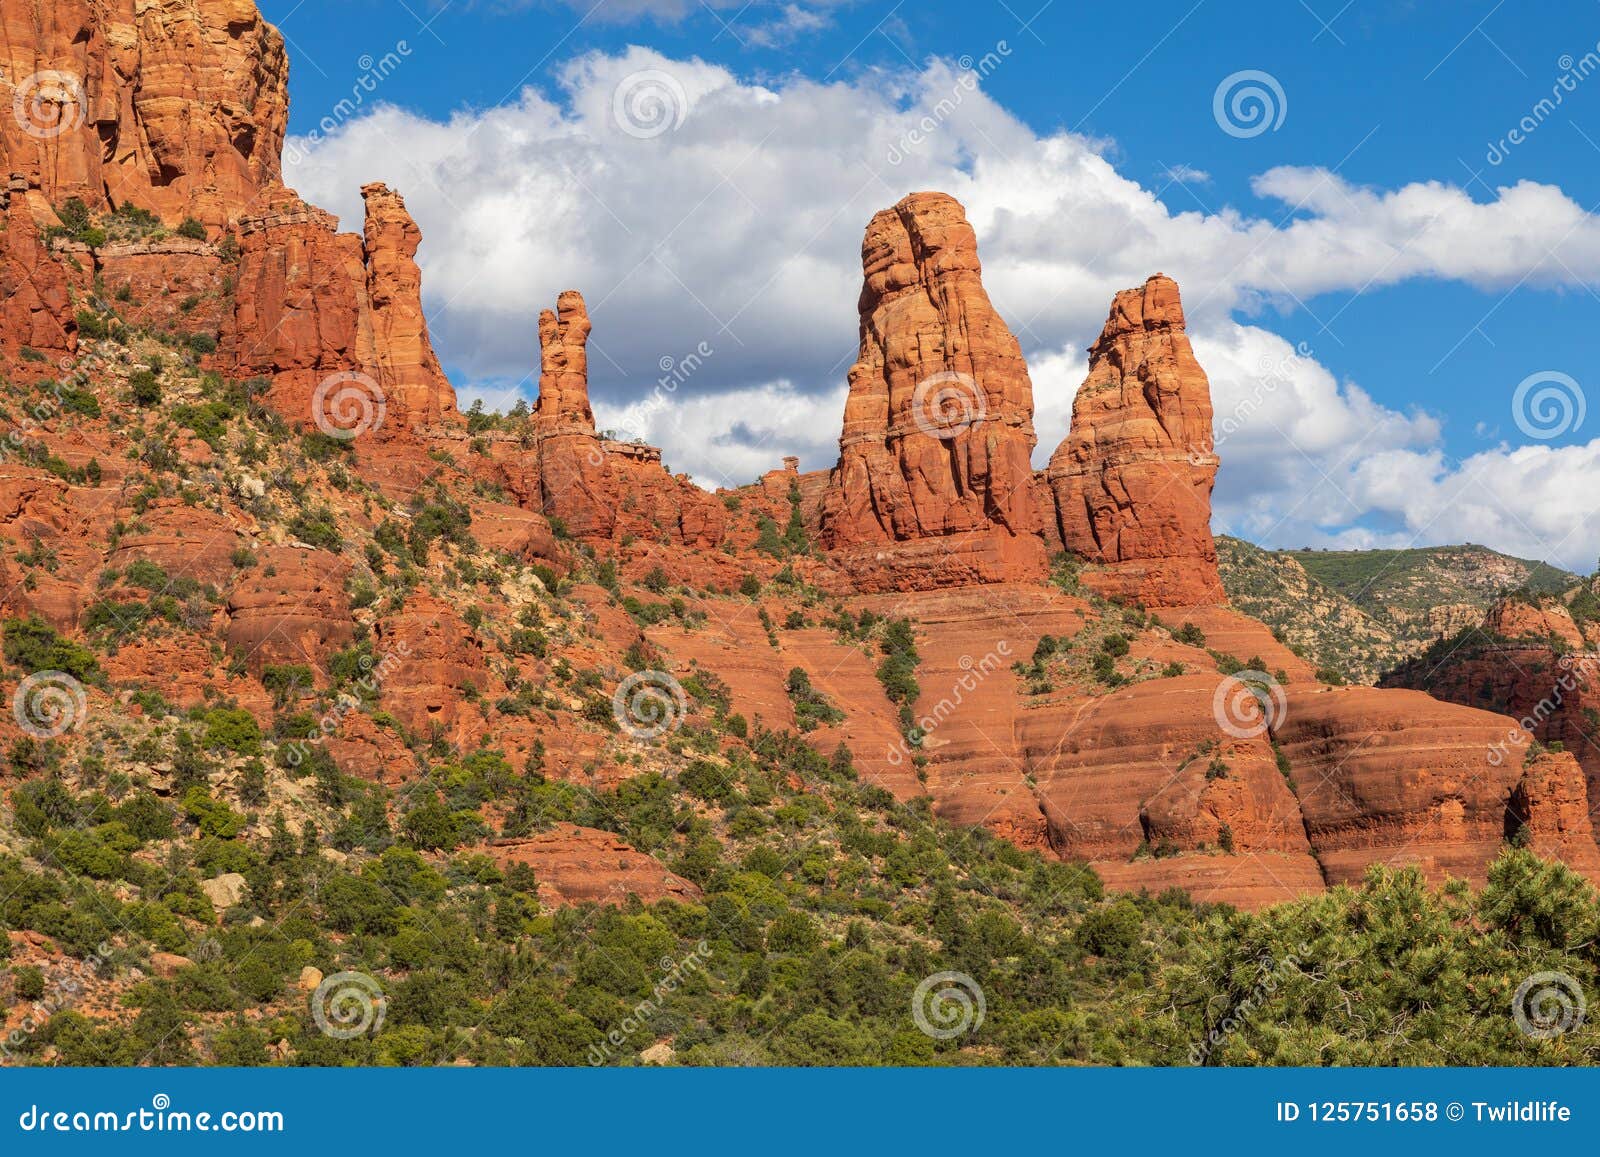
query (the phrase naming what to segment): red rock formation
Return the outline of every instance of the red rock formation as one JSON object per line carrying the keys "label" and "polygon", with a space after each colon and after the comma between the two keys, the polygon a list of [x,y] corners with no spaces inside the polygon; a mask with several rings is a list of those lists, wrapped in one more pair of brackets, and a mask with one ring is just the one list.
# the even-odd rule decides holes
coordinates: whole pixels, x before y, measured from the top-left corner
{"label": "red rock formation", "polygon": [[241,254],[231,338],[233,372],[240,377],[263,376],[273,380],[269,401],[292,422],[327,430],[385,437],[452,419],[456,413],[454,394],[432,350],[420,301],[420,274],[413,258],[421,236],[399,197],[380,184],[365,187],[367,220],[364,235],[339,234],[337,218],[306,204],[282,185],[268,191],[239,223]]}
{"label": "red rock formation", "polygon": [[450,736],[462,721],[463,705],[469,693],[499,693],[504,687],[489,675],[482,644],[450,604],[426,594],[410,598],[402,611],[380,620],[375,630],[377,652],[396,657],[381,676],[381,704],[416,734],[428,736],[438,731]]}
{"label": "red rock formation", "polygon": [[1526,738],[1517,739],[1510,719],[1441,702],[1416,692],[1362,688],[1304,688],[1292,683],[1275,734],[1291,766],[1308,835],[1330,884],[1354,882],[1373,864],[1417,864],[1434,881],[1448,875],[1480,881],[1504,842],[1507,804],[1520,779]]}
{"label": "red rock formation", "polygon": [[549,517],[560,520],[574,536],[583,539],[609,539],[615,525],[617,498],[595,424],[588,391],[586,346],[592,327],[581,293],[570,289],[559,295],[556,311],[544,310],[539,317],[541,372],[534,422],[537,447],[540,509]]}
{"label": "red rock formation", "polygon": [[432,348],[421,302],[421,273],[414,258],[421,241],[421,233],[406,210],[402,198],[379,182],[362,187],[365,205],[364,254],[377,377],[391,408],[397,409],[415,428],[450,420],[455,416],[455,395]]}
{"label": "red rock formation", "polygon": [[1159,273],[1139,288],[1118,293],[1101,336],[1090,349],[1090,371],[1075,400],[1071,432],[1052,457],[1046,477],[1054,494],[1060,535],[1068,549],[1107,569],[1085,576],[1103,594],[1133,599],[1152,607],[1200,605],[1225,602],[1210,527],[1210,499],[1216,472],[1209,384],[1189,345],[1177,284]]}
{"label": "red rock formation", "polygon": [[1561,861],[1592,880],[1600,879],[1600,854],[1591,820],[1590,797],[1583,772],[1569,753],[1543,752],[1527,763],[1508,806],[1508,827],[1538,856]]}
{"label": "red rock formation", "polygon": [[976,238],[959,203],[943,193],[918,193],[873,217],[861,246],[865,281],[860,301],[861,333],[858,362],[851,370],[839,461],[821,505],[821,542],[861,589],[907,589],[1030,577],[1044,574],[1042,520],[1032,482],[1032,386],[1018,343],[999,317],[982,286]]}
{"label": "red rock formation", "polygon": [[0,150],[13,170],[28,174],[52,206],[76,195],[94,210],[129,204],[152,211],[170,225],[194,216],[217,234],[260,188],[277,179],[287,120],[287,64],[283,39],[247,0],[0,0],[0,104],[9,114],[0,118]]}
{"label": "red rock formation", "polygon": [[628,845],[613,834],[562,822],[548,831],[522,839],[494,841],[487,850],[502,869],[515,863],[530,866],[540,886],[540,900],[560,905],[588,902],[621,905],[631,894],[647,904],[665,900],[694,901],[702,896],[699,886],[672,873],[658,861]]}
{"label": "red rock formation", "polygon": [[331,653],[351,643],[354,633],[346,587],[350,566],[340,555],[300,546],[277,546],[260,551],[257,565],[241,574],[227,600],[226,645],[257,674],[268,664],[303,664],[321,668]]}
{"label": "red rock formation", "polygon": [[1553,601],[1543,604],[1531,603],[1518,599],[1501,599],[1493,605],[1484,618],[1482,628],[1490,634],[1510,639],[1555,640],[1564,647],[1583,648],[1586,644],[1583,634],[1567,608]]}
{"label": "red rock formation", "polygon": [[[15,355],[23,346],[60,357],[75,350],[77,327],[71,301],[68,268],[53,258],[41,240],[40,231],[27,202],[27,180],[13,176],[4,197],[4,231],[0,235],[0,349]],[[7,122],[10,117],[0,116],[0,122]]]}
{"label": "red rock formation", "polygon": [[1491,607],[1479,629],[1456,638],[1443,653],[1422,656],[1385,675],[1382,686],[1416,688],[1445,701],[1502,713],[1513,718],[1531,737],[1544,744],[1560,744],[1573,754],[1587,775],[1590,795],[1600,801],[1600,656],[1589,646],[1566,608],[1554,603],[1540,607],[1508,598]]}
{"label": "red rock formation", "polygon": [[128,299],[120,308],[124,320],[134,327],[152,325],[185,333],[218,333],[226,323],[224,289],[226,277],[224,263],[216,245],[174,236],[162,240],[106,245],[93,252],[93,263],[108,291]]}

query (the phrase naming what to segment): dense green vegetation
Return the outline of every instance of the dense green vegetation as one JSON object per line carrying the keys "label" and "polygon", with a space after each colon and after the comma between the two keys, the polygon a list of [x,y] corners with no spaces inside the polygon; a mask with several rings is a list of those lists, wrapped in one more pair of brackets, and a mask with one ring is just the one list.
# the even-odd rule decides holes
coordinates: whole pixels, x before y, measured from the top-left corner
{"label": "dense green vegetation", "polygon": [[[1417,548],[1406,550],[1375,550],[1351,551],[1299,550],[1282,552],[1298,562],[1321,583],[1361,604],[1382,601],[1386,593],[1401,591],[1430,570],[1448,568],[1464,575],[1485,571],[1484,561],[1500,561],[1527,572],[1524,579],[1500,585],[1505,589],[1520,586],[1538,593],[1560,593],[1578,581],[1577,576],[1543,562],[1517,558],[1469,544],[1461,546]],[[1494,590],[1497,581],[1488,578],[1489,587]]]}
{"label": "dense green vegetation", "polygon": [[[242,818],[195,787],[179,813],[150,795],[73,797],[46,779],[23,790],[18,821],[77,876],[45,875],[0,858],[0,921],[47,934],[83,957],[129,928],[135,940],[103,961],[108,972],[142,960],[142,943],[195,960],[169,979],[143,979],[124,994],[132,1018],[108,1027],[67,1008],[22,1046],[23,1062],[50,1047],[60,1063],[397,1064],[626,1064],[665,1037],[683,1064],[1388,1064],[1590,1063],[1600,1058],[1600,1038],[1589,1025],[1542,1041],[1522,1033],[1512,1015],[1512,994],[1525,976],[1556,971],[1590,991],[1600,976],[1600,900],[1573,872],[1512,849],[1495,864],[1486,889],[1428,889],[1414,871],[1373,870],[1364,884],[1252,914],[1192,904],[1181,894],[1110,898],[1088,868],[1043,860],[978,831],[953,829],[854,780],[847,761],[824,759],[789,735],[763,734],[746,762],[692,765],[676,780],[648,774],[599,796],[511,771],[492,754],[444,773],[458,804],[476,797],[487,776],[513,795],[533,827],[564,817],[626,833],[706,889],[701,903],[541,909],[534,874],[468,853],[431,861],[417,849],[451,845],[456,835],[408,821],[395,833],[369,808],[360,837],[375,854],[360,866],[336,864],[279,822],[264,844],[241,839]],[[320,1033],[305,1002],[283,999],[306,964],[372,976],[382,1023],[346,1041]],[[960,972],[983,997],[984,1017],[947,1040],[916,1027],[915,986],[937,972]],[[249,896],[215,932],[195,932],[184,918],[210,915],[198,876],[223,866],[245,873]],[[159,866],[140,861],[139,847],[190,824],[200,839]],[[146,885],[145,900],[118,900],[120,880]],[[718,830],[702,814],[710,799],[729,822]],[[38,986],[22,967],[11,981],[19,993]],[[449,805],[437,798],[428,805],[448,830]]]}

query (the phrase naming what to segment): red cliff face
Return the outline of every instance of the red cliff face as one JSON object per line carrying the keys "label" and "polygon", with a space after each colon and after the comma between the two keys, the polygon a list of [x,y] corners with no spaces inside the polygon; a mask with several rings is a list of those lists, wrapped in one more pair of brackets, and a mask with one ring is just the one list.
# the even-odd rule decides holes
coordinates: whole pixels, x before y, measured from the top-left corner
{"label": "red cliff face", "polygon": [[821,542],[861,589],[907,589],[1041,576],[1045,557],[1029,458],[1034,445],[1032,386],[1018,343],[994,309],[982,285],[975,234],[958,202],[943,193],[918,193],[873,217],[862,244],[863,277],[859,359],[850,372],[840,460],[822,502]]}
{"label": "red cliff face", "polygon": [[0,105],[21,115],[0,117],[0,146],[8,171],[23,172],[37,184],[45,204],[56,205],[76,195],[94,211],[129,204],[152,211],[170,225],[193,216],[216,236],[257,191],[277,179],[287,120],[287,63],[282,36],[262,18],[251,0],[0,0]]}
{"label": "red cliff face", "polygon": [[70,295],[69,267],[53,258],[41,241],[39,229],[28,204],[28,184],[25,176],[13,176],[4,197],[4,231],[0,233],[0,348],[14,355],[23,347],[60,355],[76,349],[76,324]]}
{"label": "red cliff face", "polygon": [[1220,604],[1224,599],[1210,527],[1210,500],[1216,473],[1209,384],[1189,345],[1177,283],[1158,273],[1141,288],[1118,293],[1100,338],[1090,349],[1090,371],[1075,400],[1070,434],[1052,457],[1046,477],[1055,499],[1059,531],[1067,549],[1106,569],[1085,576],[1102,593],[1136,600],[1152,607]]}

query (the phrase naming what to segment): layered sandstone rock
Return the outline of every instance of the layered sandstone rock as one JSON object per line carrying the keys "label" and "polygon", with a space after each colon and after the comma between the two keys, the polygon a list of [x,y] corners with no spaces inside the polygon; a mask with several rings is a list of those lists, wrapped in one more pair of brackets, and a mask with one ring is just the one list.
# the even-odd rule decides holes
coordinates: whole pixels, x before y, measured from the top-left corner
{"label": "layered sandstone rock", "polygon": [[447,421],[455,415],[455,395],[433,350],[421,304],[421,273],[415,258],[422,236],[399,195],[378,182],[362,188],[366,212],[363,247],[378,382],[392,407],[396,407],[414,427]]}
{"label": "layered sandstone rock", "polygon": [[338,233],[338,219],[306,203],[281,185],[268,190],[239,222],[241,254],[230,342],[233,373],[241,377],[267,377],[272,384],[269,401],[292,422],[335,432],[384,437],[450,420],[456,413],[454,393],[432,349],[420,300],[420,274],[414,259],[421,236],[399,197],[380,184],[365,187],[367,219],[363,235]]}
{"label": "layered sandstone rock", "polygon": [[558,905],[590,902],[621,906],[631,894],[647,904],[665,900],[694,901],[702,895],[699,887],[667,870],[660,862],[632,847],[613,834],[562,822],[551,829],[526,838],[496,841],[489,846],[490,856],[503,868],[515,863],[530,866],[540,884],[540,900]]}
{"label": "layered sandstone rock", "polygon": [[392,659],[381,674],[381,704],[416,734],[429,736],[437,732],[450,735],[460,722],[466,697],[481,692],[498,692],[502,686],[488,675],[483,645],[451,605],[431,595],[412,596],[401,611],[380,620],[376,628],[376,650]]}
{"label": "layered sandstone rock", "polygon": [[1583,771],[1569,753],[1543,752],[1527,763],[1508,806],[1508,826],[1513,827],[1512,835],[1541,857],[1559,860],[1593,880],[1600,879],[1600,851],[1592,824],[1590,797]]}
{"label": "layered sandstone rock", "polygon": [[1068,549],[1105,568],[1087,578],[1103,594],[1133,599],[1152,607],[1200,605],[1225,601],[1210,530],[1210,502],[1218,461],[1214,451],[1209,383],[1188,342],[1178,286],[1159,273],[1141,287],[1117,294],[1103,332],[1090,350],[1090,373],[1076,396],[1070,433],[1052,457],[1046,477],[1054,496],[1060,536]]}
{"label": "layered sandstone rock", "polygon": [[1552,640],[1564,647],[1583,648],[1586,642],[1583,633],[1566,607],[1554,602],[1536,603],[1507,598],[1495,603],[1483,619],[1483,629],[1490,634],[1510,639],[1529,639]]}
{"label": "layered sandstone rock", "polygon": [[924,588],[972,581],[987,582],[1043,575],[1044,550],[1030,459],[1034,444],[1032,386],[1018,343],[996,312],[983,288],[975,235],[959,202],[941,193],[917,193],[874,216],[862,244],[863,277],[859,361],[851,368],[839,460],[821,504],[821,541],[860,589]]}
{"label": "layered sandstone rock", "polygon": [[193,216],[217,235],[257,191],[277,178],[287,121],[287,64],[283,38],[247,0],[0,0],[0,108],[0,150],[13,170],[28,174],[50,206],[78,196],[94,211],[128,205],[151,210],[170,226]]}
{"label": "layered sandstone rock", "polygon": [[1373,864],[1416,864],[1434,881],[1449,875],[1479,881],[1504,844],[1508,801],[1520,780],[1526,742],[1504,716],[1443,703],[1416,692],[1362,688],[1304,688],[1291,684],[1275,735],[1296,779],[1305,827],[1329,884],[1354,882]]}
{"label": "layered sandstone rock", "polygon": [[570,289],[559,295],[556,309],[541,312],[538,324],[541,358],[539,393],[533,419],[537,444],[540,502],[543,513],[564,523],[569,531],[581,539],[609,538],[615,525],[617,499],[590,405],[587,372],[587,342],[593,328],[581,293]]}
{"label": "layered sandstone rock", "polygon": [[277,546],[259,552],[257,565],[241,574],[227,599],[225,637],[229,649],[257,674],[268,664],[305,664],[322,669],[331,653],[349,644],[354,636],[346,585],[351,566],[338,554],[297,546]]}
{"label": "layered sandstone rock", "polygon": [[1479,628],[1454,639],[1444,653],[1423,655],[1384,676],[1382,686],[1426,691],[1435,698],[1508,715],[1538,743],[1561,745],[1574,755],[1587,776],[1589,794],[1600,802],[1600,659],[1566,608],[1554,603],[1539,605],[1508,599],[1496,603],[1483,618]]}
{"label": "layered sandstone rock", "polygon": [[[527,435],[519,441],[493,443],[488,450],[498,469],[497,479],[523,506],[542,513],[576,539],[599,544],[618,539],[641,542],[641,551],[660,545],[697,552],[720,544],[728,521],[722,502],[696,486],[688,476],[667,473],[658,448],[605,438],[597,431],[589,394],[587,344],[593,327],[581,293],[570,289],[559,294],[556,310],[544,310],[539,318],[541,365],[539,392]],[[673,559],[674,570],[685,566],[682,557]]]}
{"label": "layered sandstone rock", "polygon": [[[64,356],[75,350],[77,326],[71,296],[68,266],[54,258],[41,239],[40,230],[27,201],[28,184],[25,178],[13,176],[4,194],[4,230],[0,234],[0,349],[13,355],[25,347],[56,356]],[[0,123],[9,119],[0,115]]]}
{"label": "layered sandstone rock", "polygon": [[175,236],[167,238],[103,246],[92,254],[96,270],[109,292],[127,300],[121,315],[132,326],[153,326],[183,332],[216,334],[227,322],[225,292],[227,269],[216,245]]}

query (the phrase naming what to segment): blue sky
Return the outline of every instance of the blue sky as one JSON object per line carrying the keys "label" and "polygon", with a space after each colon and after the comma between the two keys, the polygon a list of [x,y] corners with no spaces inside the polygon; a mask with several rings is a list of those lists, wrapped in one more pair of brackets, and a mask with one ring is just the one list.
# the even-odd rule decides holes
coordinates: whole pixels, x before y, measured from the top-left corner
{"label": "blue sky", "polygon": [[[353,224],[359,182],[381,177],[404,192],[425,233],[426,298],[437,342],[459,390],[500,403],[533,387],[533,314],[569,284],[589,296],[596,320],[593,392],[604,419],[665,444],[669,457],[710,485],[743,482],[790,451],[824,467],[838,420],[829,414],[853,345],[855,244],[870,212],[935,179],[967,202],[980,233],[992,295],[1024,343],[1039,389],[1043,453],[1059,439],[1082,357],[1115,286],[1161,268],[1179,277],[1222,414],[1238,417],[1224,442],[1217,526],[1274,545],[1478,541],[1591,569],[1600,538],[1574,494],[1600,465],[1600,411],[1530,434],[1517,423],[1512,397],[1529,375],[1567,374],[1569,397],[1600,380],[1594,337],[1600,262],[1600,72],[1584,76],[1600,41],[1600,4],[1315,0],[1094,5],[997,0],[962,3],[733,3],[728,0],[454,0],[267,0],[260,5],[290,41],[294,185]],[[682,121],[645,140],[616,133],[609,96],[639,72],[663,77]],[[1218,86],[1239,72],[1267,73],[1275,128],[1218,120]],[[910,162],[884,164],[878,137],[894,142],[965,75],[977,83]],[[704,340],[719,349],[711,369],[663,403],[648,404],[657,365]],[[336,108],[387,54],[394,63],[352,116]],[[1287,369],[1277,339],[1302,352]]]}

